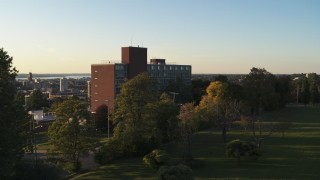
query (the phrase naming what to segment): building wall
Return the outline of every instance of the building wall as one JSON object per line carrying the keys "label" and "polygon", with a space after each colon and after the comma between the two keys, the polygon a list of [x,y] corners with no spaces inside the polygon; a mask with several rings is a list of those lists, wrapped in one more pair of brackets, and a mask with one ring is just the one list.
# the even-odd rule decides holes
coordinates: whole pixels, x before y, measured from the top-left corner
{"label": "building wall", "polygon": [[88,108],[91,112],[91,81],[87,81],[87,96],[88,100],[87,98],[88,102]]}
{"label": "building wall", "polygon": [[191,77],[192,67],[189,65],[176,65],[156,64],[148,64],[148,73],[149,77],[156,79],[159,91],[163,91],[168,85],[169,81],[175,81],[178,79],[182,80],[185,85],[191,85]]}
{"label": "building wall", "polygon": [[135,47],[122,47],[122,63],[124,64],[128,64],[127,76],[129,80],[130,79],[143,72],[147,72],[147,48]]}
{"label": "building wall", "polygon": [[186,85],[191,85],[191,72],[192,70],[190,65],[173,65],[165,64],[165,59],[153,59],[151,64],[147,64],[147,48],[135,47],[122,47],[122,63],[110,64],[97,64],[91,66],[91,111],[94,113],[99,106],[104,104],[108,104],[110,109],[113,110],[116,96],[120,93],[121,85],[128,79],[130,79],[143,72],[148,72],[149,77],[153,78],[157,81],[158,89],[159,91],[163,91],[168,85],[169,81],[175,81],[178,79],[182,80]]}
{"label": "building wall", "polygon": [[95,112],[98,107],[104,104],[108,104],[110,109],[113,109],[113,107],[115,96],[115,65],[113,64],[99,64],[95,65],[91,65],[91,108],[92,112]]}
{"label": "building wall", "polygon": [[68,80],[66,78],[62,78],[61,80],[60,78],[60,92],[64,92],[68,90]]}

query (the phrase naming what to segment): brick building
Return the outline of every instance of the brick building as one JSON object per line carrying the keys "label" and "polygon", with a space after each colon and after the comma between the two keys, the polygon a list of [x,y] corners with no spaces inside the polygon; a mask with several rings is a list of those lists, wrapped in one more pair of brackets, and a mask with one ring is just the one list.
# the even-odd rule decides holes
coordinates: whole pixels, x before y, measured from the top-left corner
{"label": "brick building", "polygon": [[104,104],[108,105],[110,109],[113,109],[116,96],[120,93],[120,89],[122,84],[128,79],[130,79],[143,72],[148,72],[149,77],[153,78],[157,81],[158,89],[159,91],[163,91],[166,87],[170,81],[174,81],[178,78],[182,80],[186,85],[191,85],[191,65],[180,65],[166,64],[165,59],[151,59],[149,65],[147,62],[147,48],[137,47],[122,47],[122,58],[121,63],[111,63],[110,61],[104,64],[91,64],[91,111],[94,113],[96,109],[100,106]]}

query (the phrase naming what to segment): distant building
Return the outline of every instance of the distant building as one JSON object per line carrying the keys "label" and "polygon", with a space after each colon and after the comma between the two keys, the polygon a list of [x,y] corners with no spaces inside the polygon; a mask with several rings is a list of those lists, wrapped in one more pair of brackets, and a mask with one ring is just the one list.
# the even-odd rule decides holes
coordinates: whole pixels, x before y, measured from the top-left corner
{"label": "distant building", "polygon": [[29,72],[28,77],[27,76],[28,81],[33,81],[33,76],[31,72]]}
{"label": "distant building", "polygon": [[100,106],[104,104],[108,105],[112,109],[113,109],[116,96],[120,93],[120,89],[122,84],[128,79],[130,79],[141,73],[146,72],[148,73],[149,77],[153,78],[157,81],[158,89],[159,91],[163,91],[167,86],[170,81],[175,81],[178,79],[182,80],[186,85],[191,85],[191,70],[192,70],[190,65],[180,65],[166,64],[165,59],[151,59],[149,64],[147,64],[147,48],[137,47],[122,47],[122,58],[121,63],[111,63],[111,62],[103,64],[91,64],[91,111],[94,113],[96,109]]}
{"label": "distant building", "polygon": [[65,78],[61,78],[60,81],[60,92],[64,92],[68,90],[68,80]]}

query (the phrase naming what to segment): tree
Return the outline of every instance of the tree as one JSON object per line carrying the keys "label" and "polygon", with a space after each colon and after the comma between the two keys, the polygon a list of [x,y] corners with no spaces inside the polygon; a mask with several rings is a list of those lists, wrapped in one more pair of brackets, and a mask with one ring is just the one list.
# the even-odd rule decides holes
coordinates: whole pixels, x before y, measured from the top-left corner
{"label": "tree", "polygon": [[315,73],[309,73],[308,76],[308,83],[310,87],[310,102],[313,104],[319,103],[320,102],[320,98],[319,91],[320,80],[319,76]]}
{"label": "tree", "polygon": [[28,101],[28,109],[33,110],[39,110],[45,108],[43,107],[48,107],[48,101],[46,97],[45,97],[41,91],[37,89],[32,92]]}
{"label": "tree", "polygon": [[305,78],[302,80],[301,93],[301,102],[305,104],[305,105],[309,103],[310,101],[310,86],[307,78]]}
{"label": "tree", "polygon": [[171,92],[178,93],[176,97],[175,95],[175,103],[181,104],[180,103],[190,102],[192,99],[192,86],[184,83],[182,79],[180,78],[178,78],[174,81],[169,81],[168,85],[164,91],[164,92],[169,93]]}
{"label": "tree", "polygon": [[272,135],[275,130],[274,124],[269,124],[263,123],[263,122],[260,118],[256,117],[254,117],[251,119],[252,127],[252,134],[255,141],[259,149],[261,148],[262,140],[264,140]]}
{"label": "tree", "polygon": [[[108,112],[108,106],[106,105],[102,105],[100,106],[96,109],[96,113],[94,115],[95,125],[97,130],[107,130],[108,126],[108,118],[107,120]],[[110,122],[109,125],[111,124]]]}
{"label": "tree", "polygon": [[12,62],[13,58],[8,55],[8,53],[1,48],[0,51],[0,133],[0,141],[1,139],[0,148],[0,179],[8,179],[13,178],[15,165],[18,163],[23,153],[22,149],[24,145],[23,140],[23,136],[24,130],[22,124],[24,124],[26,119],[25,112],[23,111],[22,104],[18,103],[15,98],[16,92],[15,79],[18,71],[12,66]]}
{"label": "tree", "polygon": [[91,128],[90,123],[89,114],[85,106],[78,100],[72,99],[70,98],[59,105],[56,111],[56,120],[49,128],[48,134],[49,142],[53,147],[49,150],[53,154],[57,154],[61,155],[62,159],[66,161],[65,165],[72,166],[67,170],[75,171],[79,170],[81,164],[79,158],[81,153],[86,153],[94,147],[95,140],[90,132]]}
{"label": "tree", "polygon": [[276,79],[274,75],[267,71],[263,68],[257,68],[253,67],[250,72],[249,75],[247,75],[243,81],[244,92],[246,93],[246,97],[245,99],[247,103],[251,109],[251,114],[259,114],[261,110],[261,109],[266,110],[270,110],[278,107],[279,98],[279,94],[276,93],[275,88]]}
{"label": "tree", "polygon": [[196,119],[196,115],[194,103],[186,103],[181,106],[179,116],[178,114],[179,124],[179,128],[180,132],[181,142],[183,146],[183,151],[184,158],[188,159],[188,158],[192,157],[191,146],[191,138],[192,134],[196,131],[198,127]]}
{"label": "tree", "polygon": [[201,97],[206,94],[206,91],[205,91],[207,87],[210,83],[210,81],[206,80],[199,79],[196,79],[192,80],[192,90],[193,100],[197,106],[201,100]]}
{"label": "tree", "polygon": [[174,103],[172,99],[167,93],[163,93],[160,98],[159,102],[155,103],[150,119],[154,119],[157,123],[157,127],[161,133],[161,136],[162,142],[168,142],[171,140],[175,139],[177,135],[175,130],[177,129],[178,125],[178,121],[177,116],[179,112],[179,110],[178,106]]}
{"label": "tree", "polygon": [[114,118],[114,122],[116,126],[114,129],[114,134],[113,139],[119,143],[119,151],[123,152],[123,155],[144,155],[149,152],[153,149],[157,148],[161,142],[161,137],[160,132],[157,127],[156,119],[152,118],[154,113],[154,104],[156,103],[157,97],[155,82],[149,78],[146,72],[138,75],[132,79],[126,82],[122,86],[121,91],[116,101],[116,107]]}
{"label": "tree", "polygon": [[223,83],[219,81],[215,81],[210,84],[207,89],[207,95],[203,96],[201,102],[197,108],[197,112],[204,114],[204,118],[207,119],[217,125],[221,130],[222,138],[224,142],[226,141],[227,131],[229,128],[230,124],[238,118],[240,114],[240,103],[233,95],[232,91],[230,87],[227,83]]}
{"label": "tree", "polygon": [[290,77],[291,76],[281,76],[276,78],[275,90],[279,95],[279,106],[281,107],[285,107],[285,106],[291,99],[291,93],[293,88],[292,85],[292,81]]}

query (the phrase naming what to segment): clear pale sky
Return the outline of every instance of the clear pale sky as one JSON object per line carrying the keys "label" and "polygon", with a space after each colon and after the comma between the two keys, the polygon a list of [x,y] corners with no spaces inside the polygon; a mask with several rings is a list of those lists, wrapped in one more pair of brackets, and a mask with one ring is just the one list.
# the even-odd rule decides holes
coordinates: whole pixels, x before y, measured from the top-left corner
{"label": "clear pale sky", "polygon": [[169,62],[179,64],[192,64],[193,73],[248,73],[252,67],[262,67],[275,74],[290,73],[306,73],[311,72],[320,73],[320,0],[193,0],[71,0],[32,0],[22,1],[10,0],[4,1],[0,0],[0,15],[1,19],[0,34],[0,45],[14,58],[13,65],[22,73],[90,73],[91,64],[99,63],[103,60],[121,60],[121,48],[129,45],[148,47],[148,58],[165,58]]}

